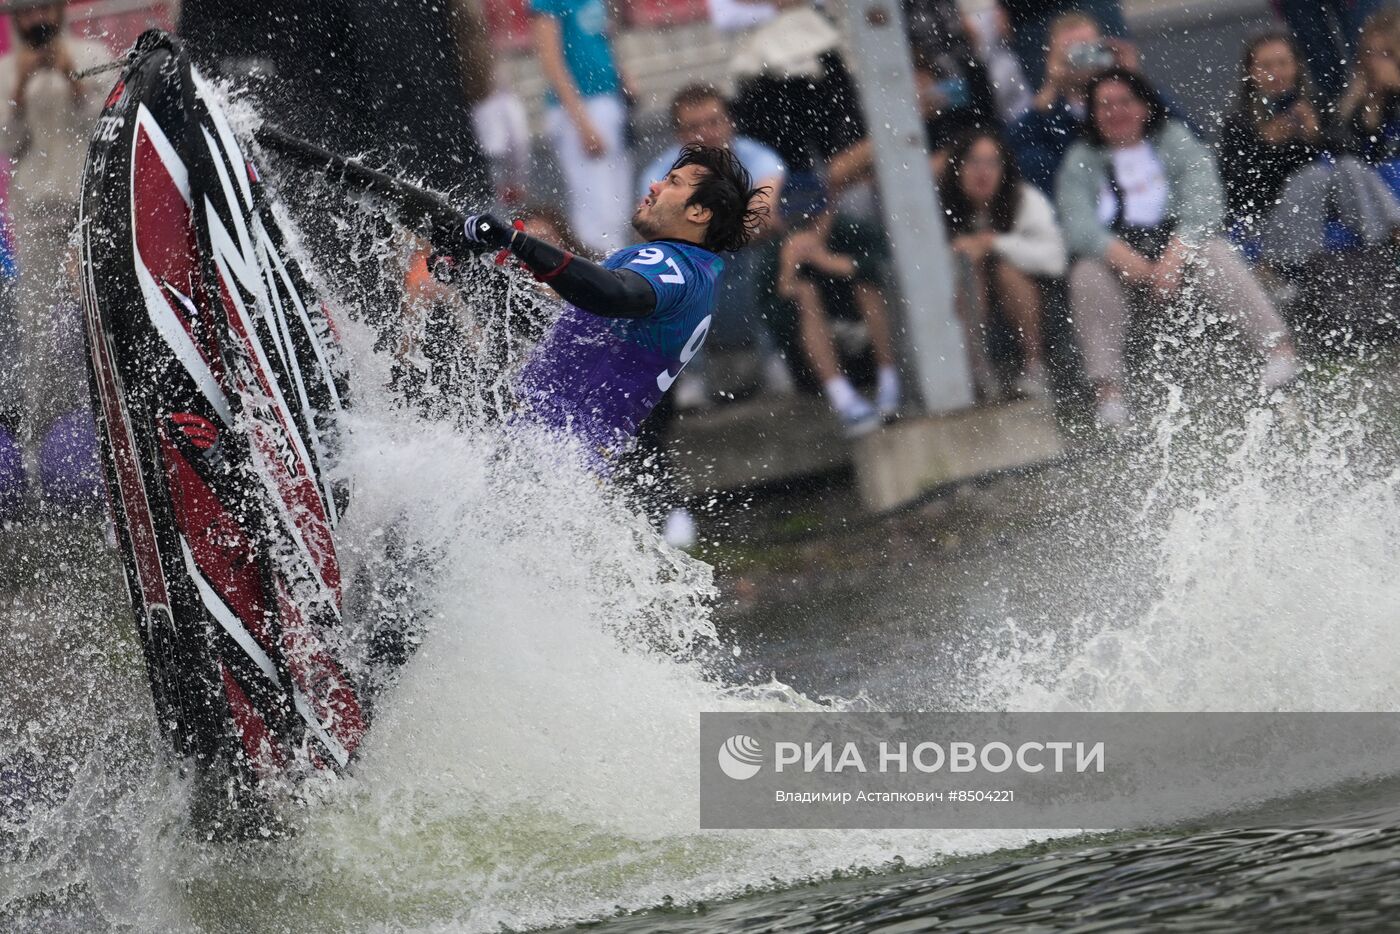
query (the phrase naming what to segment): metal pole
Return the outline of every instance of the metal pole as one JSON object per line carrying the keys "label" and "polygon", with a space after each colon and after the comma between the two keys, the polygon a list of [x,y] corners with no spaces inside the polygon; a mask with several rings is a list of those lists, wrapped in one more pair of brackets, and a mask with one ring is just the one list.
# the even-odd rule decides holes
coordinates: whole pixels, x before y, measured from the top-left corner
{"label": "metal pole", "polygon": [[846,0],[846,20],[851,59],[873,148],[885,225],[893,254],[898,286],[904,301],[904,356],[927,411],[936,413],[968,408],[975,400],[963,329],[953,306],[953,266],[917,106],[912,63],[899,0]]}

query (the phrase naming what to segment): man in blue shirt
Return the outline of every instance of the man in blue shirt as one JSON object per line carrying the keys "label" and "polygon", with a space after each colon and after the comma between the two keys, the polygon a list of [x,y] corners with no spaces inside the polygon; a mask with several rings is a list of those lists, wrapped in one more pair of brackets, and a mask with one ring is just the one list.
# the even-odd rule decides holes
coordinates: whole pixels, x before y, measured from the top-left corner
{"label": "man in blue shirt", "polygon": [[737,251],[747,243],[757,226],[755,202],[761,195],[740,163],[728,149],[694,146],[684,148],[663,179],[654,182],[632,216],[632,225],[647,241],[615,252],[601,266],[535,238],[489,214],[469,217],[464,230],[434,237],[439,252],[451,253],[487,247],[509,251],[567,301],[563,314],[527,360],[514,387],[523,418],[578,438],[605,467],[624,449],[640,425],[703,345],[712,323],[718,277],[724,264],[716,253]]}
{"label": "man in blue shirt", "polygon": [[652,180],[664,177],[669,168],[679,156],[682,147],[693,144],[732,150],[757,187],[766,189],[760,203],[771,211],[762,222],[765,226],[777,224],[777,216],[770,210],[780,196],[787,169],[780,156],[772,148],[749,137],[737,134],[725,99],[719,91],[711,85],[696,84],[682,88],[671,101],[670,112],[676,144],[660,154],[649,164],[640,177],[640,195],[646,197]]}
{"label": "man in blue shirt", "polygon": [[603,0],[530,0],[533,39],[548,86],[546,122],[569,189],[571,226],[585,245],[601,254],[618,248],[625,241],[632,166],[624,141],[627,113],[623,95],[623,82],[611,47],[607,7]]}
{"label": "man in blue shirt", "polygon": [[[737,135],[724,97],[712,85],[696,84],[681,89],[672,100],[670,110],[676,144],[653,160],[640,177],[640,196],[645,197],[651,181],[664,176],[685,145],[695,144],[731,150],[762,192],[755,206],[761,213],[755,241],[773,247],[773,237],[782,229],[777,207],[788,169],[774,149],[749,137]],[[759,281],[762,270],[775,267],[774,256],[765,263],[764,249],[753,249],[736,256],[729,265],[718,303],[716,337],[727,347],[753,342],[760,355],[765,386],[770,390],[790,392],[794,389],[792,375],[757,305],[765,284]],[[676,388],[675,402],[678,409],[696,408],[709,403],[703,361],[691,365]]]}

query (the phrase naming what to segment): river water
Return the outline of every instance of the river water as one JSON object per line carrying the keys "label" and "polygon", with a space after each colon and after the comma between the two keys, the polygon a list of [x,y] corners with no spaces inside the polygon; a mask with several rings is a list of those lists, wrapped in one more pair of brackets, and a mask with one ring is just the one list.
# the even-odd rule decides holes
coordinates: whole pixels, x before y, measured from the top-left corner
{"label": "river water", "polygon": [[[992,930],[1012,926],[1076,929],[1287,927],[1354,929],[1385,926],[1397,849],[1391,787],[1364,787],[1277,805],[1277,831],[1234,831],[1229,815],[1159,836],[1096,837],[1040,831],[699,831],[697,742],[700,711],[869,710],[1396,710],[1400,647],[1394,630],[1400,598],[1394,359],[1326,352],[1297,403],[1261,405],[1245,390],[1249,371],[1208,328],[1192,335],[1210,364],[1159,368],[1137,437],[1106,447],[1078,438],[1071,462],[993,483],[787,555],[749,607],[733,607],[731,582],[765,561],[715,567],[666,547],[625,498],[547,440],[471,418],[463,428],[418,419],[383,392],[391,364],[366,326],[344,327],[358,399],[342,468],[356,493],[337,540],[348,573],[387,577],[423,614],[424,641],[383,703],[358,765],[348,777],[309,788],[289,816],[290,838],[222,845],[193,838],[184,823],[183,785],[159,749],[139,650],[100,520],[64,519],[0,529],[0,931],[484,931],[552,929],[582,921],[618,931]],[[408,558],[388,572],[373,562],[388,534],[409,539]]]}
{"label": "river water", "polygon": [[714,604],[714,569],[666,548],[618,496],[557,460],[545,471],[531,442],[431,425],[371,407],[359,415],[348,465],[358,496],[341,534],[348,564],[393,521],[412,528],[432,573],[411,578],[431,610],[426,641],[384,706],[361,764],[350,778],[313,791],[292,839],[229,846],[191,840],[180,821],[180,785],[156,753],[142,676],[112,560],[93,524],[56,524],[36,547],[32,530],[10,529],[2,727],[15,750],[0,771],[0,930],[485,931],[549,928],[589,919],[616,931],[997,930],[1009,925],[1068,929],[1296,927],[1357,930],[1387,924],[1400,823],[1392,786],[1361,787],[1279,805],[1276,830],[1233,830],[1228,816],[1168,834],[1109,837],[1026,831],[699,832],[696,780],[699,711],[852,709],[1393,710],[1396,704],[1397,508],[1388,359],[1316,375],[1302,416],[1167,393],[1137,443],[980,487],[929,519],[916,511],[857,529],[841,547],[895,555],[846,572],[842,584],[739,613]]}

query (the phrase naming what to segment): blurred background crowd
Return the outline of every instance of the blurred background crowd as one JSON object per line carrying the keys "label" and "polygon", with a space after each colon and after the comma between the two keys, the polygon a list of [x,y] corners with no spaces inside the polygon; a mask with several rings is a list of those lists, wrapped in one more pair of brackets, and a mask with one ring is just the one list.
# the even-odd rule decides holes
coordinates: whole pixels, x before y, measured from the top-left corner
{"label": "blurred background crowd", "polygon": [[[89,70],[113,58],[147,24],[178,28],[204,69],[240,83],[291,132],[389,166],[456,199],[523,218],[533,231],[598,257],[632,240],[627,222],[636,203],[686,142],[730,146],[767,192],[771,208],[754,248],[731,259],[707,350],[685,371],[643,438],[643,451],[658,451],[676,417],[751,399],[814,393],[829,405],[834,426],[851,438],[875,431],[914,404],[900,368],[901,301],[894,284],[883,201],[900,195],[879,190],[841,0],[328,0],[313,3],[104,0],[67,4],[20,1],[8,5],[8,51],[0,64],[0,145],[10,156],[4,260],[6,356],[16,365],[0,368],[0,421],[18,440],[0,471],[21,472],[26,498],[90,496],[94,481],[72,467],[74,450],[89,444],[66,249],[84,147],[112,75]],[[1129,335],[1138,320],[1213,315],[1229,322],[1250,363],[1238,372],[1265,396],[1298,378],[1300,348],[1320,322],[1381,331],[1387,294],[1400,279],[1400,5],[1384,0],[1201,0],[989,0],[901,0],[918,113],[953,261],[954,295],[980,404],[1027,397],[1070,408],[1109,435],[1127,430],[1138,413]],[[1250,28],[1205,57],[1153,58],[1170,36],[1225,9]],[[674,542],[694,539],[689,518],[674,496],[662,511]],[[1156,13],[1158,33],[1134,35],[1135,15]]]}

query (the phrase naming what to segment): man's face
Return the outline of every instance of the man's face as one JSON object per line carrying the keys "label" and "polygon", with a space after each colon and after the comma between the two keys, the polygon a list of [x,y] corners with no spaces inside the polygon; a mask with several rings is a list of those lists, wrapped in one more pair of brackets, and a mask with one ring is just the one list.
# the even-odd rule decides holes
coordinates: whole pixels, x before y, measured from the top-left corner
{"label": "man's face", "polygon": [[648,239],[667,237],[688,238],[697,232],[695,223],[688,219],[687,203],[695,187],[704,177],[706,170],[696,165],[689,165],[670,171],[666,177],[651,184],[647,195],[638,206],[632,218],[632,224],[639,234]]}
{"label": "man's face", "polygon": [[731,145],[734,134],[733,124],[723,102],[713,97],[677,109],[675,132],[677,140],[683,145],[695,143],[711,147],[726,148]]}
{"label": "man's face", "polygon": [[[53,38],[63,26],[65,9],[64,3],[59,2],[43,6],[19,11],[13,14],[16,32],[27,42],[33,45],[44,45]],[[45,40],[38,43],[32,40],[41,37]]]}

